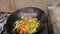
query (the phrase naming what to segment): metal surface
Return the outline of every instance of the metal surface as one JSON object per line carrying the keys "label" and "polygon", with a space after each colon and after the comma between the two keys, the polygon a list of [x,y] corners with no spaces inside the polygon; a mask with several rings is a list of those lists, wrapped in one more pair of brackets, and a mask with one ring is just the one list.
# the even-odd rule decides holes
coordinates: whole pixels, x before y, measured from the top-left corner
{"label": "metal surface", "polygon": [[8,16],[12,13],[8,12],[0,12],[0,34],[2,32],[4,28],[3,28],[6,23]]}

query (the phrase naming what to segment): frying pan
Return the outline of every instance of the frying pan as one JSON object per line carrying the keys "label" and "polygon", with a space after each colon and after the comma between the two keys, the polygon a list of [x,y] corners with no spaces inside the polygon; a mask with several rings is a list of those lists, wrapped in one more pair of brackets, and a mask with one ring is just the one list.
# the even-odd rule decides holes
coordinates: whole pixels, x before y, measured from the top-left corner
{"label": "frying pan", "polygon": [[7,22],[5,25],[5,31],[6,29],[8,33],[9,32],[11,34],[19,34],[17,33],[18,32],[14,33],[12,31],[14,27],[13,25],[15,21],[20,20],[22,16],[27,16],[36,17],[41,23],[41,27],[38,28],[40,29],[36,30],[38,31],[33,34],[41,34],[39,33],[43,30],[44,24],[46,20],[46,16],[44,11],[38,8],[34,7],[25,7],[21,9],[19,9],[14,12],[8,17]]}

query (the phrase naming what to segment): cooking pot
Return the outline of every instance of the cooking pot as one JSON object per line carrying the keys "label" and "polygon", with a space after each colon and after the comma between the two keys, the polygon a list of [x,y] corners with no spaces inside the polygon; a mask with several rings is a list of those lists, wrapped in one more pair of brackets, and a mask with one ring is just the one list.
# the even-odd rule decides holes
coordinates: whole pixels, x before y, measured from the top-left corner
{"label": "cooking pot", "polygon": [[14,12],[8,17],[7,22],[5,25],[5,31],[6,29],[8,33],[9,32],[11,34],[18,34],[18,32],[13,33],[12,31],[14,27],[13,25],[15,21],[16,22],[18,20],[20,20],[22,16],[29,16],[37,18],[40,22],[41,23],[41,27],[40,27],[36,30],[38,31],[33,34],[40,34],[40,31],[41,33],[44,27],[44,23],[46,22],[46,16],[44,11],[38,8],[34,7],[24,7],[26,8],[19,9]]}

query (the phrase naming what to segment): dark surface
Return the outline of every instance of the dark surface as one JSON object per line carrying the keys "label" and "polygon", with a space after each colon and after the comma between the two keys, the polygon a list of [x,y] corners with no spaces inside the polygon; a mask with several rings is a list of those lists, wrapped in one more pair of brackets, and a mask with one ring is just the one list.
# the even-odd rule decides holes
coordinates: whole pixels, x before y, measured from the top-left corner
{"label": "dark surface", "polygon": [[[19,9],[17,10],[8,17],[7,22],[5,26],[5,28],[7,31],[8,32],[11,34],[15,34],[16,32],[13,33],[13,28],[16,26],[13,26],[14,22],[21,19],[22,16],[25,16],[23,17],[28,16],[37,18],[40,22],[41,23],[41,27],[40,27],[38,31],[38,28],[36,33],[33,34],[40,34],[40,30],[41,31],[44,29],[40,29],[41,28],[45,27],[46,20],[46,16],[43,10],[39,9],[35,7],[24,7],[26,8]],[[10,29],[9,30],[9,28],[10,28]]]}

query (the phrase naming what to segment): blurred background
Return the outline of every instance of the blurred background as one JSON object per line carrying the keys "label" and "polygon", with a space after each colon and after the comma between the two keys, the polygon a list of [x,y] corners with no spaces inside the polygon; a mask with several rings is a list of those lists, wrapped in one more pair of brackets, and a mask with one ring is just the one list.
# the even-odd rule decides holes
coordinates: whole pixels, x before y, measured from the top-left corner
{"label": "blurred background", "polygon": [[[45,34],[48,32],[50,34],[54,33],[54,34],[60,34],[60,0],[0,0],[0,34],[3,31],[3,25],[6,24],[7,19],[9,15],[18,9],[20,9],[25,7],[36,7],[42,9],[48,17],[48,24],[46,25],[47,27],[46,30],[44,31],[45,32]],[[47,25],[48,25],[48,26]]]}

